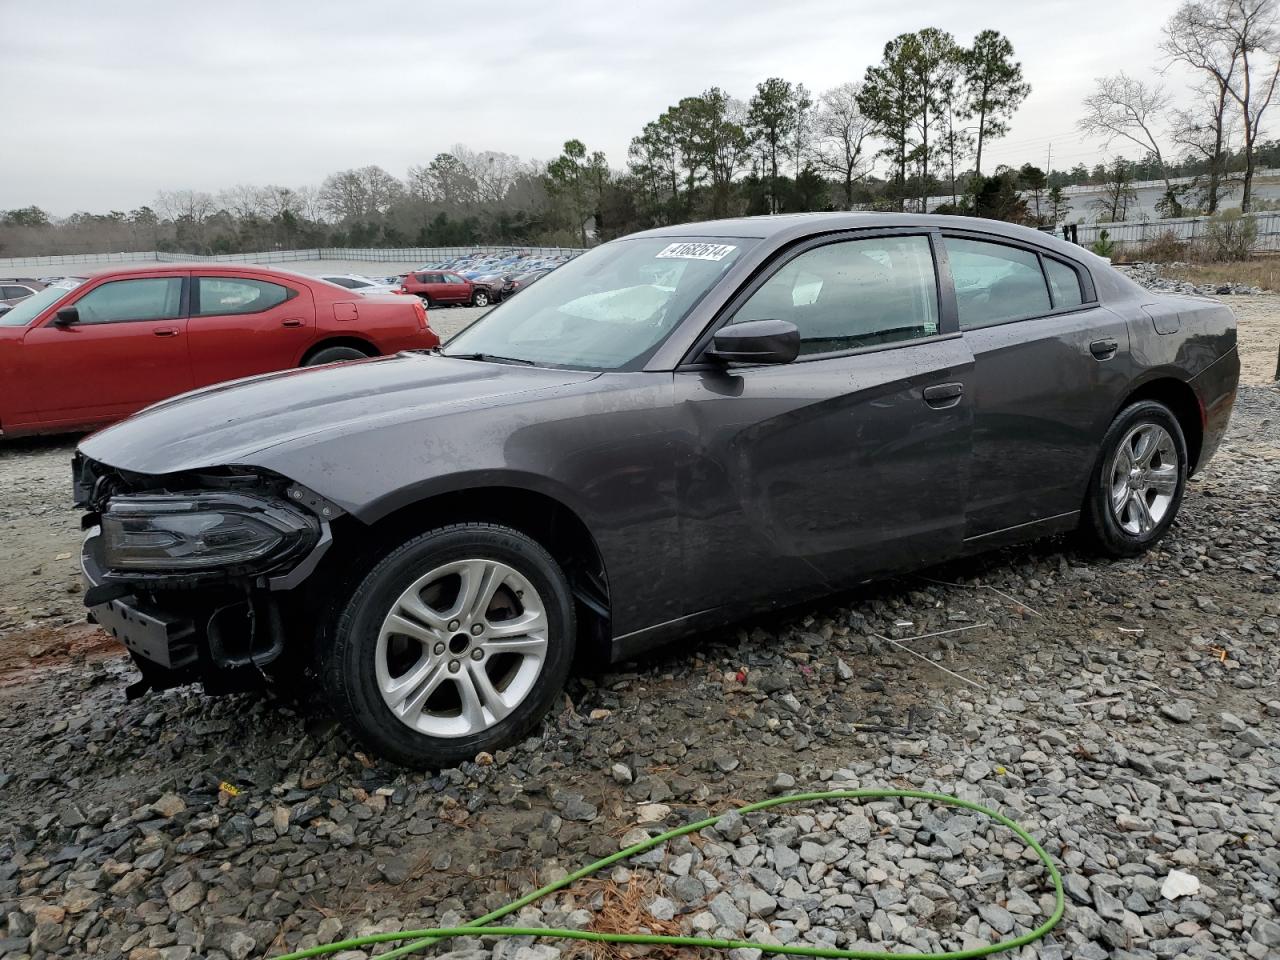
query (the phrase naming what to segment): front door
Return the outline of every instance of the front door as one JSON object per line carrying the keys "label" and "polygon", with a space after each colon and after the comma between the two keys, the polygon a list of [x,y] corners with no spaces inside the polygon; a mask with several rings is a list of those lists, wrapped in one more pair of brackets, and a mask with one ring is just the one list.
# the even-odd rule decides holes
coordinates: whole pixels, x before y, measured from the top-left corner
{"label": "front door", "polygon": [[80,320],[64,327],[53,324],[54,316],[28,331],[22,342],[20,362],[32,392],[30,398],[40,423],[75,425],[122,418],[149,404],[192,389],[184,300],[185,275],[177,273],[113,280],[89,286],[62,306],[76,306]]}
{"label": "front door", "polygon": [[893,234],[822,242],[789,256],[770,276],[739,297],[728,322],[778,318],[795,323],[802,335],[801,356],[791,364],[721,367],[705,365],[676,373],[676,403],[683,406],[694,453],[680,469],[682,529],[691,610],[706,609],[732,602],[828,590],[876,574],[941,559],[961,550],[969,469],[972,413],[964,390],[973,359],[940,300],[930,235]]}
{"label": "front door", "polygon": [[455,274],[446,273],[441,276],[446,284],[446,292],[445,297],[449,303],[464,304],[470,300],[470,285],[461,277]]}
{"label": "front door", "polygon": [[310,292],[301,284],[294,287],[250,275],[236,276],[225,275],[203,276],[195,275],[188,331],[193,377],[196,386],[290,368],[296,365],[315,334],[315,312]]}

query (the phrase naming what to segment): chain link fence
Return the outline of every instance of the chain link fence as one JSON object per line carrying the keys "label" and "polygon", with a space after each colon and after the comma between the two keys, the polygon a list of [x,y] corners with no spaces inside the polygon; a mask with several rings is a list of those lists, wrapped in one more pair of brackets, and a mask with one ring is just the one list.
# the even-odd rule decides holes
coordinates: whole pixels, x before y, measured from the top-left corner
{"label": "chain link fence", "polygon": [[575,256],[586,251],[583,248],[508,245],[475,245],[469,246],[394,248],[315,248],[292,250],[277,250],[238,254],[200,255],[158,251],[103,253],[15,258],[0,258],[0,273],[10,273],[14,271],[66,267],[108,266],[112,264],[163,263],[233,263],[276,264],[320,260],[380,262],[434,262],[470,254],[527,254],[537,256]]}
{"label": "chain link fence", "polygon": [[[1143,245],[1164,235],[1171,234],[1181,241],[1194,242],[1206,236],[1210,216],[1199,216],[1185,218],[1107,223],[1094,223],[1069,225],[1068,230],[1074,230],[1075,236],[1069,238],[1089,248],[1106,231],[1109,239],[1118,249]],[[1268,212],[1248,214],[1257,224],[1257,241],[1254,249],[1260,251],[1280,251],[1280,212]]]}

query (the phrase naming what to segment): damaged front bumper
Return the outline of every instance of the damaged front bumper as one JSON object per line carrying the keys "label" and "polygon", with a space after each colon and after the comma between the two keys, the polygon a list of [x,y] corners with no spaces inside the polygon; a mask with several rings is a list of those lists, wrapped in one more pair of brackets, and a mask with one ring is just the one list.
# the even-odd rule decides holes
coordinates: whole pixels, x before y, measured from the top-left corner
{"label": "damaged front bumper", "polygon": [[[263,669],[284,654],[286,643],[285,610],[299,606],[290,594],[312,574],[333,543],[329,522],[335,508],[300,487],[283,485],[239,497],[269,510],[306,512],[312,528],[305,541],[282,553],[278,563],[268,558],[256,569],[245,565],[168,571],[161,569],[131,570],[112,560],[111,544],[119,544],[120,534],[104,533],[104,517],[122,525],[110,505],[127,503],[131,508],[151,500],[164,505],[176,496],[143,481],[98,497],[79,489],[77,499],[90,509],[81,554],[82,578],[89,618],[125,645],[144,677],[129,689],[129,695],[201,681],[209,692],[229,692],[261,685]],[[130,514],[124,520],[146,535],[151,531]]]}

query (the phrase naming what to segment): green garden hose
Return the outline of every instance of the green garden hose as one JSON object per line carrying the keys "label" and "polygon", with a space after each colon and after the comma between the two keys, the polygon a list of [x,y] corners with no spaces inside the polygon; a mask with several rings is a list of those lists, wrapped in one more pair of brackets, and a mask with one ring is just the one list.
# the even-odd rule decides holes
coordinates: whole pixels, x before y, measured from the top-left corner
{"label": "green garden hose", "polygon": [[999,812],[970,801],[948,795],[904,789],[857,789],[824,791],[787,795],[756,802],[736,808],[738,813],[745,814],[787,804],[817,801],[915,798],[978,812],[1008,827],[1035,852],[1048,871],[1055,890],[1055,908],[1051,916],[1036,929],[1013,938],[965,950],[929,954],[856,950],[815,946],[775,944],[701,937],[624,933],[607,933],[564,929],[488,926],[491,922],[631,856],[650,850],[672,839],[713,826],[731,811],[664,832],[595,862],[460,927],[408,930],[359,937],[288,953],[276,960],[300,960],[384,943],[408,941],[383,955],[383,959],[403,956],[425,948],[444,939],[460,936],[532,937],[597,942],[713,948],[723,950],[746,948],[772,954],[854,960],[965,960],[1013,950],[1041,939],[1055,927],[1064,914],[1065,902],[1061,875],[1049,855],[1025,829]]}

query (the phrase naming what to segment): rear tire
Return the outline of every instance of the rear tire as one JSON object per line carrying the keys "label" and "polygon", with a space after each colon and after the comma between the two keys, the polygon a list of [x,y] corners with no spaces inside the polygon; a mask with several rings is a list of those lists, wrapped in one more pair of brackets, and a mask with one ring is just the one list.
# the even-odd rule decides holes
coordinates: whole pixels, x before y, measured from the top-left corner
{"label": "rear tire", "polygon": [[302,366],[307,367],[322,365],[339,362],[367,359],[370,355],[356,348],[348,346],[333,346],[320,349],[303,361]]}
{"label": "rear tire", "polygon": [[525,534],[496,524],[470,523],[446,526],[412,538],[377,563],[351,595],[319,660],[326,695],[347,728],[383,756],[413,768],[451,766],[519,740],[542,719],[562,690],[573,660],[576,632],[574,606],[564,573],[546,550]]}
{"label": "rear tire", "polygon": [[1082,512],[1081,529],[1092,546],[1109,556],[1121,558],[1137,556],[1162,539],[1174,522],[1184,494],[1188,471],[1188,455],[1184,435],[1176,418],[1166,406],[1154,401],[1141,401],[1121,410],[1104,437]]}

